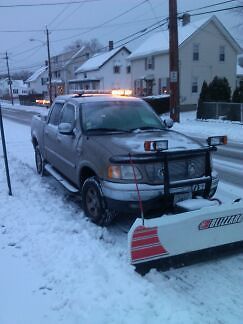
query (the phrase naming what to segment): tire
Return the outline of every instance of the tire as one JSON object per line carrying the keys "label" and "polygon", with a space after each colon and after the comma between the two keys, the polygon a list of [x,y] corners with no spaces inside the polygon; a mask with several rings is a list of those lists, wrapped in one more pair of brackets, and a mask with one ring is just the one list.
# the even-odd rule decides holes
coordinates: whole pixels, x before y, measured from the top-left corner
{"label": "tire", "polygon": [[35,148],[35,161],[37,173],[42,176],[46,175],[45,174],[44,164],[44,160],[39,148],[38,144]]}
{"label": "tire", "polygon": [[116,216],[116,212],[107,208],[107,205],[104,197],[102,191],[100,184],[96,177],[91,177],[86,179],[82,187],[82,203],[85,214],[89,217],[92,222],[98,225],[102,226],[106,226],[110,225]]}

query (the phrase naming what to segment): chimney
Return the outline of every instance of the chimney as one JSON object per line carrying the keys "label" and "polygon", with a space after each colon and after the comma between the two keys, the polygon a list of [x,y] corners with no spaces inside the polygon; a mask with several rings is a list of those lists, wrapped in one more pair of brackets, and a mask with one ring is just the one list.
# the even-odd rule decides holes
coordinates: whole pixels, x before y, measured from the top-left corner
{"label": "chimney", "polygon": [[190,23],[190,14],[188,13],[184,13],[182,16],[182,26],[185,26]]}
{"label": "chimney", "polygon": [[109,51],[113,50],[113,41],[110,40],[109,43]]}

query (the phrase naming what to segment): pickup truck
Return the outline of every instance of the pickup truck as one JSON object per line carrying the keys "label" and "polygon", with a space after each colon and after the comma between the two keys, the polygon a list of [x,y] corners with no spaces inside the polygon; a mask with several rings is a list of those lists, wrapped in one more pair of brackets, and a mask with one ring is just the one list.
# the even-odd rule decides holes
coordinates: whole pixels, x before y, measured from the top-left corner
{"label": "pickup truck", "polygon": [[70,191],[81,195],[84,212],[95,223],[103,226],[109,225],[114,218],[126,214],[139,214],[142,204],[144,216],[149,217],[162,214],[173,209],[179,201],[199,197],[209,198],[213,196],[217,188],[218,182],[217,173],[212,170],[211,156],[214,146],[199,143],[191,138],[170,129],[170,122],[161,120],[147,103],[138,98],[107,95],[94,95],[75,94],[57,97],[50,109],[48,116],[34,116],[31,125],[31,136],[34,149],[37,172],[41,175],[48,173],[53,176]]}

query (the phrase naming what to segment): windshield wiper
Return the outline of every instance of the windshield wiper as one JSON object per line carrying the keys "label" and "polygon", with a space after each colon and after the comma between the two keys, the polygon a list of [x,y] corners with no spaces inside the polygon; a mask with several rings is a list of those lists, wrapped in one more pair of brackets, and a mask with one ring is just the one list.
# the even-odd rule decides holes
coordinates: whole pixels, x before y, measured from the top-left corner
{"label": "windshield wiper", "polygon": [[143,130],[148,130],[155,131],[162,130],[164,129],[152,126],[141,126],[143,127],[138,127],[131,129],[130,128],[130,132],[138,131]]}
{"label": "windshield wiper", "polygon": [[99,132],[123,132],[121,133],[125,132],[129,132],[127,130],[114,128],[104,128],[100,127],[102,128],[92,128],[87,130],[87,132],[93,131],[96,132],[96,131]]}

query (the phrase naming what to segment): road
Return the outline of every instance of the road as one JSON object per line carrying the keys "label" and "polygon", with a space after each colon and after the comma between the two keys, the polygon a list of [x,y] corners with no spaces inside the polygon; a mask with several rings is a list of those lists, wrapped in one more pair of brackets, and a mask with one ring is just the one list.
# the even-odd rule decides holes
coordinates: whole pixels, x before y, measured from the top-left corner
{"label": "road", "polygon": [[[221,181],[230,183],[236,185],[240,187],[242,186],[243,172],[242,162],[243,160],[243,144],[229,142],[226,146],[222,146],[218,147],[218,151],[214,153],[213,163],[214,161],[214,167],[219,174]],[[8,119],[22,124],[29,125],[34,114],[38,114],[38,112],[25,111],[16,109],[8,109],[2,108],[2,112],[4,117]],[[198,137],[193,137],[202,142],[203,142],[203,139]]]}

